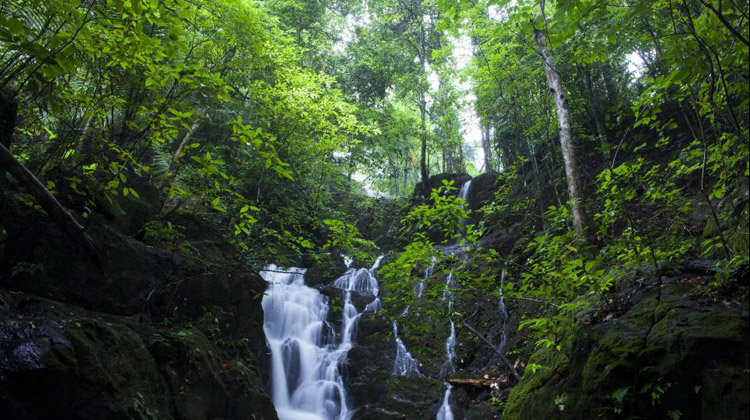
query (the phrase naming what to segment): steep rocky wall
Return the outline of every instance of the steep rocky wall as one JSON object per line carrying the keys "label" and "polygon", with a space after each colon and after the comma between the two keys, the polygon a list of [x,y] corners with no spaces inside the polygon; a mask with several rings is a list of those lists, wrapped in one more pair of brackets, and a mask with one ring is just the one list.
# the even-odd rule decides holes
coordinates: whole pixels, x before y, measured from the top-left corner
{"label": "steep rocky wall", "polygon": [[748,375],[749,352],[747,303],[714,302],[708,299],[692,296],[690,282],[696,281],[696,273],[686,273],[676,278],[665,279],[664,285],[652,285],[646,290],[637,290],[623,303],[625,310],[609,308],[605,305],[581,317],[570,352],[564,354],[541,349],[529,361],[545,367],[535,373],[529,370],[510,395],[503,418],[507,420],[542,418],[570,419],[675,418],[683,420],[746,419],[750,414]]}
{"label": "steep rocky wall", "polygon": [[7,235],[0,244],[0,419],[81,419],[278,420],[266,391],[267,351],[262,329],[263,317],[260,300],[266,285],[255,268],[236,260],[222,236],[207,221],[191,215],[173,214],[174,227],[184,226],[191,234],[183,242],[191,252],[152,246],[119,232],[115,224],[96,219],[90,222],[87,232],[97,245],[96,256],[81,248],[40,213],[22,204],[22,200],[6,195],[0,209]]}
{"label": "steep rocky wall", "polygon": [[78,307],[23,294],[0,291],[0,418],[9,420],[60,419],[173,419],[177,420],[230,419],[277,420],[275,411],[265,391],[258,365],[249,349],[228,355],[197,328],[177,329],[138,323],[131,319],[87,311]]}

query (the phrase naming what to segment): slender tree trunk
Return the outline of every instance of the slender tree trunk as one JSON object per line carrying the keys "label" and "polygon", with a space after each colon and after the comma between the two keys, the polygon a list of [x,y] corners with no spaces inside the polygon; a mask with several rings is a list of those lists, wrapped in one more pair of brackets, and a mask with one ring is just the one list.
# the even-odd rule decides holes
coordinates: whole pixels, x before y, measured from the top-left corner
{"label": "slender tree trunk", "polygon": [[348,148],[349,156],[347,172],[347,180],[346,193],[349,194],[351,190],[352,178],[354,172],[355,164],[354,155],[353,136],[351,133],[349,136],[349,141]]}
{"label": "slender tree trunk", "polygon": [[[571,126],[570,112],[565,92],[558,72],[555,66],[555,59],[546,42],[544,33],[535,26],[534,33],[534,38],[543,60],[543,65],[547,78],[550,91],[556,105],[560,139],[569,194],[572,204],[573,225],[578,239],[585,239],[585,228],[587,224],[587,217],[583,201],[583,193],[574,145]],[[544,0],[540,4],[540,13],[537,20],[543,17],[544,11]]]}
{"label": "slender tree trunk", "polygon": [[454,162],[452,152],[450,145],[446,144],[443,149],[444,172],[449,173],[453,173],[455,170],[454,166]]}
{"label": "slender tree trunk", "polygon": [[[427,140],[426,117],[426,92],[420,91],[420,107],[421,129],[421,140],[420,163],[420,168],[422,184],[422,191],[424,198],[429,197],[429,191],[428,180],[429,174],[427,166]],[[426,77],[426,44],[424,22],[424,17],[419,15],[420,23],[420,35],[419,39],[420,45],[420,77]]]}
{"label": "slender tree trunk", "polygon": [[461,172],[465,172],[466,170],[466,165],[464,153],[462,144],[458,144],[458,164]]}
{"label": "slender tree trunk", "polygon": [[92,123],[94,117],[89,116],[86,120],[80,136],[78,140],[77,145],[76,155],[79,157],[93,154],[93,148],[91,136],[88,133]]}
{"label": "slender tree trunk", "polygon": [[[0,91],[0,145],[2,145],[8,149],[10,149],[17,116],[17,103],[11,99],[9,95],[2,91]],[[0,195],[3,193],[6,187],[6,173],[2,165],[0,167]]]}
{"label": "slender tree trunk", "polygon": [[423,193],[424,197],[429,197],[429,192],[428,179],[429,175],[428,173],[426,156],[427,150],[426,116],[426,103],[425,94],[422,92],[420,100],[421,128],[421,138],[420,161],[420,172],[421,176]]}
{"label": "slender tree trunk", "polygon": [[600,146],[606,163],[611,159],[611,147],[609,143],[600,111],[600,104],[594,91],[593,83],[591,77],[590,70],[587,68],[582,68],[581,70],[584,76],[587,91],[589,95],[590,104],[598,138],[600,142]]}
{"label": "slender tree trunk", "polygon": [[484,152],[484,160],[485,172],[488,173],[494,172],[492,165],[492,160],[490,131],[491,125],[489,121],[488,121],[483,124],[481,136],[482,147]]}
{"label": "slender tree trunk", "polygon": [[175,151],[173,154],[169,168],[165,179],[161,185],[161,190],[166,191],[170,189],[175,178],[176,178],[179,167],[179,163],[186,146],[200,126],[201,121],[198,117],[191,125]]}

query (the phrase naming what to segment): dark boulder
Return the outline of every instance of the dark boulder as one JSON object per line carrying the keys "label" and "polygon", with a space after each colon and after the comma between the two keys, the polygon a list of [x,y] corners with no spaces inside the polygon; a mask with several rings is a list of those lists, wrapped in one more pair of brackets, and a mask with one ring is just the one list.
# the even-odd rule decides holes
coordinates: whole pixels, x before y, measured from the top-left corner
{"label": "dark boulder", "polygon": [[275,411],[264,389],[264,383],[249,351],[236,353],[231,361],[199,331],[160,329],[133,323],[130,319],[86,311],[80,308],[22,294],[0,291],[0,418],[10,420],[87,419],[173,419],[196,420],[223,418],[240,420],[251,419],[277,420]]}
{"label": "dark boulder", "polygon": [[510,395],[504,415],[506,420],[539,418],[575,419],[588,418],[616,419],[632,416],[640,418],[679,418],[683,420],[744,419],[750,415],[750,389],[748,385],[748,311],[745,305],[725,305],[690,296],[691,285],[676,281],[639,293],[633,293],[628,309],[621,315],[582,318],[574,335],[571,350],[565,354],[544,349],[532,356],[530,362],[544,367],[535,373],[529,369]]}

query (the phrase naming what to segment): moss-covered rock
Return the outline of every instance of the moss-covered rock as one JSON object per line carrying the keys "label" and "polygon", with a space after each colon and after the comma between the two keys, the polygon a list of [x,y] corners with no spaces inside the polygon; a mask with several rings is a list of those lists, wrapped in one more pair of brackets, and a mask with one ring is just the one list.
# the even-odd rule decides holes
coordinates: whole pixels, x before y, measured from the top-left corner
{"label": "moss-covered rock", "polygon": [[78,307],[0,290],[0,418],[9,420],[94,419],[192,420],[197,419],[277,420],[274,408],[264,389],[264,384],[249,350],[241,351],[231,359],[200,331],[191,329],[173,331],[169,329],[134,323],[132,319],[86,311]]}
{"label": "moss-covered rock", "polygon": [[748,398],[748,313],[745,307],[719,305],[704,300],[688,298],[689,287],[675,281],[632,296],[631,306],[623,315],[599,323],[581,322],[574,335],[570,353],[553,355],[548,351],[536,353],[529,361],[546,367],[533,374],[530,368],[510,396],[504,414],[504,420],[540,418],[573,419],[589,418],[618,419],[632,417],[653,419],[679,415],[682,420],[725,418],[730,419],[746,418],[750,413]]}
{"label": "moss-covered rock", "polygon": [[97,419],[172,419],[161,379],[157,372],[154,360],[138,335],[124,324],[89,316],[75,308],[43,301],[6,295],[0,329],[0,419],[41,419],[64,418]]}
{"label": "moss-covered rock", "polygon": [[202,420],[218,418],[230,418],[243,419],[247,418],[268,419],[275,419],[275,410],[263,388],[263,383],[250,352],[243,352],[231,360],[224,360],[215,345],[202,333],[195,329],[183,329],[172,332],[157,332],[151,339],[151,349],[157,363],[159,371],[166,380],[178,418],[186,420]]}

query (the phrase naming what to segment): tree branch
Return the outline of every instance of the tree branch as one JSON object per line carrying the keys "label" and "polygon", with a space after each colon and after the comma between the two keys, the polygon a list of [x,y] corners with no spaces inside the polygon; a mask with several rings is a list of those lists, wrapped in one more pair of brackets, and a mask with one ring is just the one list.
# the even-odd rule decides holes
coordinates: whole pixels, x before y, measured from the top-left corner
{"label": "tree branch", "polygon": [[68,234],[74,239],[81,242],[93,255],[97,255],[95,249],[93,242],[85,232],[85,228],[66,210],[33,173],[28,170],[22,163],[18,162],[9,150],[0,142],[0,167],[6,170],[31,193],[34,198],[53,220]]}
{"label": "tree branch", "polygon": [[699,0],[702,4],[713,12],[721,22],[734,36],[740,40],[746,45],[750,48],[750,41],[744,37],[736,29],[731,23],[727,21],[724,15],[719,11],[710,3],[703,0]]}
{"label": "tree branch", "polygon": [[496,347],[484,336],[480,333],[473,327],[466,322],[465,320],[461,320],[462,325],[468,329],[473,333],[481,340],[491,349],[497,354],[512,376],[518,381],[520,381],[521,377],[513,366],[497,347]]}

